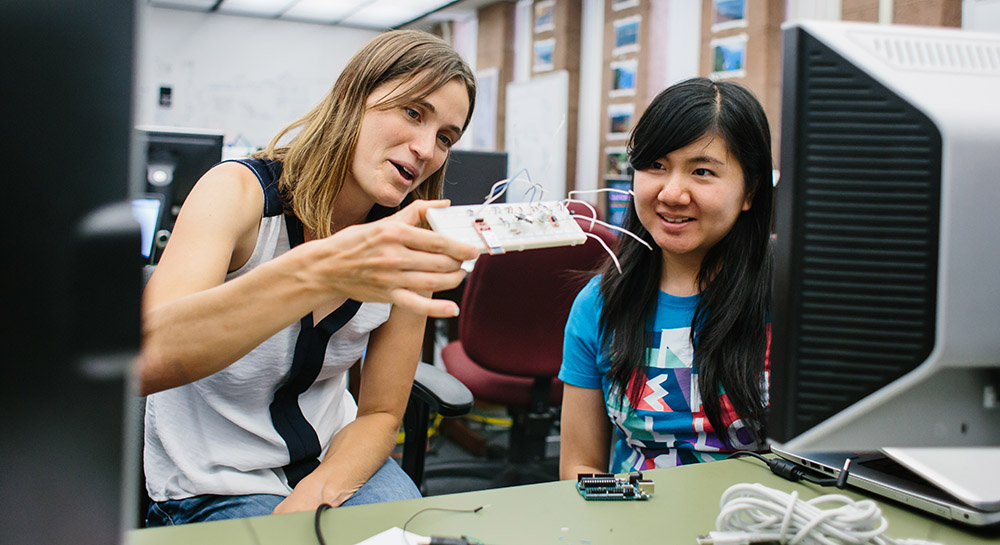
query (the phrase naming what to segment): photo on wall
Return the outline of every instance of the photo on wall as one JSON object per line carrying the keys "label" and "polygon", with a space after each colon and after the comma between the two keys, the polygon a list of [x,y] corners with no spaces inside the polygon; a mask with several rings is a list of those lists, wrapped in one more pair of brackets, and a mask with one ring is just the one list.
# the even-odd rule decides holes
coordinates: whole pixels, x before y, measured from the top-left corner
{"label": "photo on wall", "polygon": [[740,77],[745,76],[747,40],[745,33],[740,35],[717,39],[710,42],[713,59],[712,71],[711,76],[720,79]]}
{"label": "photo on wall", "polygon": [[[606,215],[607,221],[613,225],[622,226],[631,200],[631,196],[617,191],[604,193]],[[604,187],[614,189],[621,191],[630,191],[632,183],[630,178],[606,178],[604,181]]]}
{"label": "photo on wall", "polygon": [[713,0],[712,21],[711,31],[716,32],[727,29],[734,28],[738,28],[747,26],[747,5],[745,0]]}
{"label": "photo on wall", "polygon": [[617,20],[613,22],[614,32],[614,42],[613,55],[618,55],[635,52],[639,50],[639,34],[641,19],[640,15]]}
{"label": "photo on wall", "polygon": [[555,26],[555,0],[546,0],[534,4],[534,32],[539,33],[554,30]]}
{"label": "photo on wall", "polygon": [[612,97],[633,95],[635,94],[638,64],[638,60],[632,59],[633,60],[616,61],[611,63],[610,67],[612,71],[612,82],[610,94]]}
{"label": "photo on wall", "polygon": [[608,104],[609,132],[607,138],[610,140],[627,138],[632,126],[635,109],[635,105],[631,103],[625,104]]}
{"label": "photo on wall", "polygon": [[604,177],[607,179],[627,179],[631,177],[632,171],[628,161],[628,154],[624,146],[612,147],[605,148],[605,156]]}
{"label": "photo on wall", "polygon": [[630,8],[636,7],[640,5],[640,0],[613,0],[611,6],[613,11],[619,11]]}
{"label": "photo on wall", "polygon": [[548,71],[554,69],[553,58],[555,42],[554,37],[549,39],[535,41],[534,46],[534,59],[533,68],[534,72]]}

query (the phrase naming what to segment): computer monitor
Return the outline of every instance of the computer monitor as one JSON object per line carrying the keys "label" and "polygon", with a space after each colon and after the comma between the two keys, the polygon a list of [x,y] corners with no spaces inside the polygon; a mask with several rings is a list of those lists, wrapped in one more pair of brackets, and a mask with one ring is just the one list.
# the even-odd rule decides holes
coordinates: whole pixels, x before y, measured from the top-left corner
{"label": "computer monitor", "polygon": [[155,234],[159,228],[162,216],[164,197],[159,194],[147,194],[136,198],[132,199],[132,212],[139,224],[141,231],[141,242],[140,253],[144,260],[151,260],[153,256]]}
{"label": "computer monitor", "polygon": [[15,158],[5,163],[4,176],[12,192],[2,219],[3,280],[0,284],[0,466],[0,543],[68,543],[92,545],[122,543],[123,529],[135,526],[141,437],[125,420],[128,371],[139,350],[141,263],[138,252],[140,233],[130,209],[132,110],[137,3],[114,0],[38,0],[30,2],[0,2],[0,18],[5,24],[0,37],[0,49],[13,53],[0,57],[0,117],[4,124],[0,137],[4,149],[17,150]]}
{"label": "computer monitor", "polygon": [[[497,182],[503,180],[507,177],[507,152],[483,151],[451,150],[446,169],[443,196],[451,200],[452,205],[467,205],[484,203],[492,187]],[[494,202],[505,202],[504,194]]]}
{"label": "computer monitor", "polygon": [[1000,36],[949,29],[838,22],[797,22],[784,24],[784,65],[782,99],[780,180],[776,189],[776,267],[772,329],[769,437],[789,448],[819,450],[932,445],[1000,445],[1000,410],[997,399],[1000,369]]}
{"label": "computer monitor", "polygon": [[161,243],[168,237],[181,206],[196,182],[203,174],[222,159],[223,133],[219,131],[196,129],[142,126],[137,128],[141,144],[146,154],[146,181],[145,192],[150,193],[158,193],[164,196],[165,208],[161,222],[162,235],[159,239]]}

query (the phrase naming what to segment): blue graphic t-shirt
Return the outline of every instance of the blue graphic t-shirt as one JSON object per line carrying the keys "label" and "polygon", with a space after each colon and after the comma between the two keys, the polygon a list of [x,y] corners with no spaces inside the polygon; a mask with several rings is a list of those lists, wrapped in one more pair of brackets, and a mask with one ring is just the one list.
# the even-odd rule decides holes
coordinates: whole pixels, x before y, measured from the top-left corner
{"label": "blue graphic t-shirt", "polygon": [[[703,412],[690,334],[691,326],[699,296],[677,297],[660,291],[652,327],[652,344],[647,349],[647,368],[638,370],[647,376],[640,395],[620,397],[607,375],[611,362],[602,349],[599,319],[603,301],[599,294],[599,276],[591,280],[579,293],[573,305],[565,330],[562,368],[558,377],[564,382],[582,388],[602,389],[608,414],[615,428],[617,437],[610,472],[619,473],[722,459],[734,450],[759,450],[761,446],[754,443],[724,392],[719,393],[720,407],[730,446],[725,446]],[[769,360],[769,350],[765,368],[765,386]]]}

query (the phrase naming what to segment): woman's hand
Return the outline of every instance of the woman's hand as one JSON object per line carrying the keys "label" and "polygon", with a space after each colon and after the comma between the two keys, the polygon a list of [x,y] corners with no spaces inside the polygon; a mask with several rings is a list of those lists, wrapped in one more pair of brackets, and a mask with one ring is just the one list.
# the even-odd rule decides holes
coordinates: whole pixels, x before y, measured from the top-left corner
{"label": "woman's hand", "polygon": [[323,493],[325,484],[322,478],[314,473],[303,478],[293,490],[291,494],[275,507],[273,514],[315,511],[320,505],[324,503],[337,507],[349,498],[356,490],[336,498],[325,498]]}
{"label": "woman's hand", "polygon": [[476,248],[419,226],[425,222],[426,211],[430,208],[448,206],[448,200],[433,201],[416,201],[394,215],[375,222],[347,227],[329,238],[317,241],[319,259],[312,262],[309,270],[323,283],[326,290],[361,301],[389,302],[420,314],[436,317],[449,317],[458,315],[458,307],[453,301],[437,300],[421,295],[420,292],[430,293],[457,287],[466,276],[460,264],[479,256]]}

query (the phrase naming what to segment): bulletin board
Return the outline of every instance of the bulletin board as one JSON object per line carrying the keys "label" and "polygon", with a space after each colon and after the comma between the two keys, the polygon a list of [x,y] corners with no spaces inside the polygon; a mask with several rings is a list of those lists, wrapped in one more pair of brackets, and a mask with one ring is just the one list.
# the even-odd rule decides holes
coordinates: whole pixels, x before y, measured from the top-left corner
{"label": "bulletin board", "polygon": [[[568,139],[567,119],[568,115],[569,74],[565,71],[557,71],[534,77],[526,81],[509,83],[506,91],[505,148],[508,153],[508,176],[513,176],[523,169],[527,169],[531,181],[544,187],[544,200],[558,200],[567,197],[566,171]],[[520,200],[528,184],[515,184],[509,189],[516,193],[509,195],[508,201]]]}

